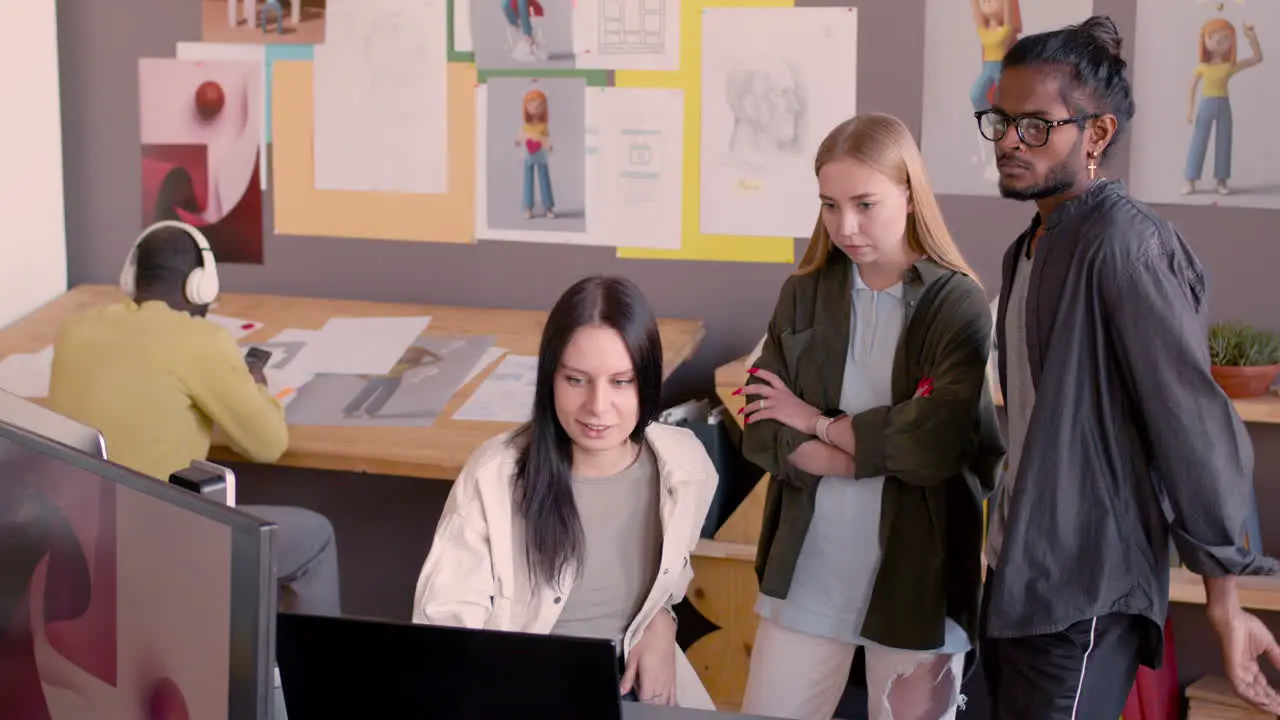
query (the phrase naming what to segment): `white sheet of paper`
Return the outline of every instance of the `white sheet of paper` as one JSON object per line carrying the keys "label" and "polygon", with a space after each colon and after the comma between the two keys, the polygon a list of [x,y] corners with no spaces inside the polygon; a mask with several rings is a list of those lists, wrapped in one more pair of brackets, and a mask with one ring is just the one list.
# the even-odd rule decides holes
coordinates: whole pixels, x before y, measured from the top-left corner
{"label": "white sheet of paper", "polygon": [[527,421],[531,416],[535,389],[538,360],[536,356],[508,355],[455,414],[452,419],[463,420],[520,423]]}
{"label": "white sheet of paper", "polygon": [[454,0],[453,7],[453,48],[455,52],[464,53],[473,52],[471,13],[471,0]]}
{"label": "white sheet of paper", "polygon": [[608,87],[587,89],[587,108],[597,132],[597,151],[591,158],[586,195],[589,234],[612,246],[680,249],[682,239],[684,94],[682,90]]}
{"label": "white sheet of paper", "polygon": [[267,388],[283,405],[287,405],[297,395],[297,391],[315,376],[312,374],[295,370],[291,367],[280,369],[267,369],[263,373],[267,382]]}
{"label": "white sheet of paper", "polygon": [[405,317],[341,317],[331,318],[289,365],[289,369],[302,373],[317,374],[381,375],[389,372],[409,345],[425,330],[431,319],[428,315]]}
{"label": "white sheet of paper", "polygon": [[54,346],[50,345],[35,353],[9,355],[0,361],[0,388],[14,395],[25,398],[47,398],[49,393]]}
{"label": "white sheet of paper", "polygon": [[700,228],[706,234],[809,237],[819,208],[812,158],[823,138],[834,126],[856,114],[857,40],[857,10],[851,7],[798,7],[794,8],[716,7],[702,11],[701,205]]}
{"label": "white sheet of paper", "polygon": [[680,32],[681,0],[582,0],[574,3],[573,20],[575,67],[579,69],[602,69],[675,71],[680,69]]}
{"label": "white sheet of paper", "polygon": [[292,342],[309,343],[319,335],[320,330],[293,328],[287,328],[282,330],[270,339],[270,342]]}
{"label": "white sheet of paper", "polygon": [[214,314],[205,315],[205,319],[222,327],[228,331],[234,339],[238,340],[263,327],[263,323],[259,322]]}
{"label": "white sheet of paper", "polygon": [[[255,62],[262,67],[263,77],[262,83],[263,95],[261,107],[265,109],[267,105],[267,90],[268,86],[266,54],[266,44],[253,44],[179,41],[176,45],[176,58],[184,60],[223,60]],[[259,168],[261,189],[266,190],[268,181],[267,158],[267,122],[260,122],[262,137],[259,152]]]}
{"label": "white sheet of paper", "polygon": [[447,193],[447,0],[329,0],[326,9],[326,42],[314,48],[314,149],[316,189],[438,194]]}
{"label": "white sheet of paper", "polygon": [[470,382],[478,375],[490,366],[495,361],[509,352],[507,349],[499,347],[489,347],[484,353],[471,370],[463,381],[459,383],[459,387],[464,386]]}

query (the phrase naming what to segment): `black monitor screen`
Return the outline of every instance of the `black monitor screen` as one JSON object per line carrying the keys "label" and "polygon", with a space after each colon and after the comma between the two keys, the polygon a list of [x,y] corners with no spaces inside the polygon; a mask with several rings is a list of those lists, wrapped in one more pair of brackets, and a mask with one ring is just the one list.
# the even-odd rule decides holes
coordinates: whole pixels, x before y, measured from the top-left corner
{"label": "black monitor screen", "polygon": [[177,488],[7,426],[0,426],[0,708],[4,717],[52,720],[91,718],[98,720],[195,720],[261,716],[270,691],[269,672],[275,593],[270,577],[269,546],[271,525]]}

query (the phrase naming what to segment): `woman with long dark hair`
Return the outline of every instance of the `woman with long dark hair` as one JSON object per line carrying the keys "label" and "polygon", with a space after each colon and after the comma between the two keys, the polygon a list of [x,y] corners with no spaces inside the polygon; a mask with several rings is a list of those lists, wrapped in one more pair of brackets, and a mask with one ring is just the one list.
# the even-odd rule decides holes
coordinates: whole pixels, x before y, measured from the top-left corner
{"label": "woman with long dark hair", "polygon": [[532,416],[526,425],[488,440],[473,453],[453,486],[417,584],[413,620],[420,623],[612,639],[618,643],[624,668],[621,695],[643,702],[714,709],[712,701],[676,642],[673,605],[681,600],[692,577],[689,555],[696,542],[719,478],[699,439],[686,429],[659,424],[663,355],[655,318],[638,287],[623,278],[590,277],[570,287],[552,309],[542,335]]}

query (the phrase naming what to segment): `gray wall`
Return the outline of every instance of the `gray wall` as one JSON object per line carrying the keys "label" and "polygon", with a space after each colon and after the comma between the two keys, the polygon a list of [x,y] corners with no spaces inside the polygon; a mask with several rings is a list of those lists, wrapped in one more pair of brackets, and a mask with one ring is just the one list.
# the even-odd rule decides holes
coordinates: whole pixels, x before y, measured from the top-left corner
{"label": "gray wall", "polygon": [[[709,334],[696,358],[672,379],[674,395],[709,392],[713,368],[748,351],[760,337],[788,266],[754,264],[618,260],[606,249],[503,243],[464,246],[324,238],[267,236],[264,266],[227,266],[221,269],[225,289],[235,291],[437,303],[484,307],[546,308],[569,283],[590,272],[623,273],[638,282],[662,316],[701,318]],[[125,252],[139,229],[140,181],[136,59],[145,56],[172,57],[175,42],[200,38],[200,4],[195,0],[58,0],[69,268],[70,283],[115,282]],[[1211,302],[1216,319],[1237,318],[1280,328],[1280,308],[1259,299],[1272,284],[1280,255],[1275,212],[1236,209],[1165,207],[1157,209],[1181,228],[1213,275]],[[922,44],[925,0],[866,0],[852,3],[861,9],[859,109],[897,114],[917,132],[920,126],[923,55],[902,49]],[[945,197],[940,200],[948,222],[973,265],[993,290],[998,284],[999,255],[1032,215],[1033,207],[993,198]],[[1258,485],[1267,545],[1280,549],[1280,517],[1274,512],[1280,493],[1280,431],[1269,427],[1252,428],[1258,456]],[[1216,652],[1204,635],[1199,612],[1186,607],[1177,612],[1199,652],[1179,643],[1184,674],[1212,666]],[[1097,12],[1111,14],[1126,36],[1131,36],[1135,17],[1134,0],[1096,0]],[[1118,148],[1107,176],[1124,177],[1128,165],[1124,148]]]}

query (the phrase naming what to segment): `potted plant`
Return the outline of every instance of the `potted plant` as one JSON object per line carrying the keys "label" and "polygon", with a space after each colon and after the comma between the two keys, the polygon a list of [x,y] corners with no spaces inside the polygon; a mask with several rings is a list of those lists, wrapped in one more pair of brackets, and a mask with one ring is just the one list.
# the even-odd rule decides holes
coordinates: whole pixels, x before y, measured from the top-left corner
{"label": "potted plant", "polygon": [[1209,347],[1212,375],[1230,398],[1249,398],[1265,395],[1280,370],[1280,336],[1272,332],[1236,322],[1212,324],[1209,333]]}

